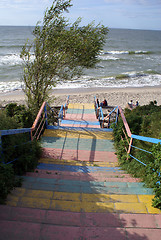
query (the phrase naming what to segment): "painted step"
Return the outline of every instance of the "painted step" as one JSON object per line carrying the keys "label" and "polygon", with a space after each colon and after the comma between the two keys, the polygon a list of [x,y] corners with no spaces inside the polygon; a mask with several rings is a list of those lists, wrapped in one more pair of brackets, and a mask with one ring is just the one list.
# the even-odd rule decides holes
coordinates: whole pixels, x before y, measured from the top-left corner
{"label": "painted step", "polygon": [[95,172],[99,171],[104,172],[112,172],[116,173],[118,172],[123,173],[123,171],[118,167],[103,167],[99,166],[101,167],[95,166],[83,166],[69,165],[57,164],[53,164],[39,163],[39,166],[38,164],[37,169],[53,170],[58,171],[62,171],[79,172],[85,172],[83,173]]}
{"label": "painted step", "polygon": [[144,188],[142,183],[133,182],[129,183],[125,182],[102,182],[88,181],[70,180],[43,178],[28,177],[24,177],[24,181],[23,182],[22,187],[25,188],[36,190],[56,191],[61,192],[81,193],[98,194],[122,194],[126,195],[135,194],[153,195],[153,190],[149,188]]}
{"label": "painted step", "polygon": [[43,136],[41,140],[42,147],[45,148],[55,148],[62,149],[67,150],[65,149],[74,150],[84,150],[89,151],[87,150],[94,151],[104,151],[104,152],[108,151],[113,152],[115,151],[112,140],[98,139],[86,139],[78,138],[78,139],[66,137],[45,137]]}
{"label": "painted step", "polygon": [[[141,240],[144,234],[144,239],[151,240],[157,240],[160,238],[161,230],[161,215],[142,214],[138,214],[94,213],[76,213],[46,210],[23,208],[6,207],[0,206],[0,233],[1,239],[14,240],[43,239],[47,240],[64,239],[98,239],[98,240],[102,239],[106,239],[108,234],[108,240],[120,239],[118,240],[127,239],[133,240],[137,238]],[[26,232],[30,232],[27,235]]]}
{"label": "painted step", "polygon": [[83,110],[87,109],[91,109],[95,110],[94,104],[90,103],[69,103],[68,107],[68,111],[70,109],[83,109]]}
{"label": "painted step", "polygon": [[87,131],[85,132],[89,131],[92,132],[90,131],[99,132],[113,132],[113,129],[103,128],[91,128],[93,127],[89,128],[88,126],[88,129],[84,127],[76,127],[66,126],[68,127],[62,126],[58,126],[48,125],[47,129],[54,130],[61,130],[68,131],[66,130],[75,131],[83,131],[81,132]]}
{"label": "painted step", "polygon": [[80,161],[96,162],[100,161],[105,162],[118,162],[117,159],[117,158],[114,152],[96,151],[83,150],[79,150],[73,149],[74,150],[69,149],[65,149],[49,148],[43,148],[42,158],[54,158],[56,159]]}
{"label": "painted step", "polygon": [[93,128],[100,128],[100,123],[98,122],[82,121],[68,120],[62,120],[60,124],[62,126],[78,127]]}
{"label": "painted step", "polygon": [[103,181],[120,182],[140,182],[140,179],[136,178],[132,178],[129,174],[117,172],[118,173],[108,172],[92,172],[86,173],[78,172],[60,171],[47,170],[39,169],[35,169],[35,172],[29,172],[25,175],[27,176],[31,176],[48,178],[61,179],[77,180],[84,181],[92,181],[90,180],[96,181],[100,181],[105,182]]}
{"label": "painted step", "polygon": [[52,137],[67,138],[73,138],[94,139],[100,139],[113,140],[113,132],[111,131],[107,132],[97,131],[85,131],[81,130],[59,129],[46,129],[43,135],[45,137]]}
{"label": "painted step", "polygon": [[99,162],[101,161],[94,162],[82,161],[66,160],[62,160],[50,158],[40,158],[39,161],[39,163],[46,163],[53,164],[68,165],[83,166],[88,166],[103,167],[118,167],[118,163],[108,162]]}
{"label": "painted step", "polygon": [[[88,175],[83,173],[81,175],[80,173],[76,174],[78,175],[68,174],[68,172],[50,171],[44,170],[40,170],[36,169],[34,173],[27,173],[26,176],[35,177],[44,178],[48,178],[72,180],[90,181],[91,180],[100,181],[105,182],[103,181],[110,182],[140,182],[140,179],[136,179],[136,178],[121,176],[123,177],[116,176],[116,174],[112,176],[109,175],[109,177],[107,176],[95,176],[93,179],[93,175],[89,176],[89,173]],[[61,174],[64,173],[66,174]]]}
{"label": "painted step", "polygon": [[110,213],[84,213],[66,212],[47,210],[45,210],[15,207],[0,205],[0,218],[2,222],[2,220],[15,221],[21,221],[37,223],[41,223],[55,225],[66,226],[70,226],[85,227],[83,226],[90,227],[104,227],[108,228],[112,227],[129,228],[136,228],[161,229],[161,215],[155,214],[132,214]]}
{"label": "painted step", "polygon": [[8,196],[7,205],[17,207],[22,207],[43,209],[63,211],[80,212],[113,212],[136,213],[153,213],[157,214],[161,213],[158,209],[156,209],[151,206],[151,202],[154,195],[131,195],[95,194],[74,193],[66,192],[60,192],[39,190],[19,189],[15,189],[13,193]]}
{"label": "painted step", "polygon": [[81,112],[83,113],[77,114],[79,113],[72,114],[74,113],[66,113],[64,120],[70,120],[81,121],[85,121],[90,122],[88,121],[93,122],[99,122],[96,117],[96,115],[92,113],[93,114],[87,113]]}
{"label": "painted step", "polygon": [[94,115],[96,118],[95,109],[82,109],[84,108],[80,109],[76,109],[68,108],[66,112],[66,114],[77,115],[77,114],[80,115],[87,115],[85,114],[89,115],[87,114]]}

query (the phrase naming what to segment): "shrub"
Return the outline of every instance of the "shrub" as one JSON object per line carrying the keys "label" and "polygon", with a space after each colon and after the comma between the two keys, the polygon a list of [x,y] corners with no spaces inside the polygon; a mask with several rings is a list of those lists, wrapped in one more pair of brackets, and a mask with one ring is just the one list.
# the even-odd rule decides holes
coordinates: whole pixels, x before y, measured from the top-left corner
{"label": "shrub", "polygon": [[0,163],[0,204],[4,203],[5,200],[9,192],[14,188],[15,184],[15,178],[14,171],[12,167],[12,165],[7,165]]}
{"label": "shrub", "polygon": [[[40,158],[41,152],[41,148],[39,143],[35,141],[30,141],[30,133],[24,133],[22,134],[10,135],[6,136],[2,136],[2,143],[0,151],[0,192],[1,194],[0,199],[0,203],[4,203],[8,193],[16,186],[18,186],[20,178],[15,176],[24,174],[25,172],[34,170],[38,163],[38,159]],[[15,129],[25,127],[32,127],[33,117],[29,109],[28,109],[23,105],[18,106],[17,104],[8,104],[5,110],[0,110],[0,129],[2,130]]]}
{"label": "shrub", "polygon": [[7,105],[5,111],[6,109],[6,116],[11,118],[15,120],[16,123],[20,125],[21,128],[26,128],[31,127],[35,118],[35,114],[34,116],[32,112],[29,108],[25,107],[25,105],[17,105],[16,103],[12,103]]}
{"label": "shrub", "polygon": [[[153,206],[161,209],[161,186],[159,182],[161,183],[161,176],[158,174],[161,170],[161,144],[158,145],[150,143],[137,140],[134,140],[133,146],[134,145],[139,148],[144,149],[152,153],[152,154],[140,151],[139,149],[133,148],[131,150],[131,155],[138,159],[143,163],[147,164],[147,167],[138,162],[134,159],[127,155],[125,148],[128,148],[128,144],[126,138],[124,138],[124,143],[121,139],[121,136],[125,136],[124,135],[122,130],[123,126],[122,120],[120,119],[117,126],[114,129],[114,136],[116,152],[120,164],[122,168],[127,170],[131,174],[136,177],[140,178],[148,187],[152,187],[155,193],[155,197],[153,201]],[[147,137],[159,138],[161,135],[161,106],[156,106],[157,102],[155,101],[148,104],[150,105],[140,106],[136,108],[131,111],[129,109],[125,109],[125,116],[130,128],[132,134],[140,135]]]}

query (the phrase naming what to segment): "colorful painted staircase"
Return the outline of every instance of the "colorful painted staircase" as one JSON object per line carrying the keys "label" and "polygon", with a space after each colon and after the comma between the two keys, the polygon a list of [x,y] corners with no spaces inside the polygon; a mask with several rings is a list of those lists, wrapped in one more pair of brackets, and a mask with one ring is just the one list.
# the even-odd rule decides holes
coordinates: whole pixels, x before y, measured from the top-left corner
{"label": "colorful painted staircase", "polygon": [[83,240],[95,239],[104,240],[151,240],[160,239],[161,233],[161,212],[157,209],[151,207],[151,201],[153,197],[153,193],[152,189],[145,188],[143,183],[127,174],[119,168],[113,144],[113,134],[111,129],[101,129],[95,115],[94,105],[90,104],[69,104],[67,112],[59,127],[48,126],[42,138],[43,154],[35,172],[26,174],[21,188],[16,188],[8,197],[7,202],[7,206],[0,206],[0,240],[20,239],[49,240],[70,240],[74,239]]}

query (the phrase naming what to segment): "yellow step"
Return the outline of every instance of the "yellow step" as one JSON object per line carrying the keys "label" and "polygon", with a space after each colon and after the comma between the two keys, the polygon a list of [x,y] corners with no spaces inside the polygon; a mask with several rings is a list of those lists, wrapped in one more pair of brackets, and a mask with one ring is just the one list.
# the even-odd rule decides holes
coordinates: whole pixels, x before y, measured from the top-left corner
{"label": "yellow step", "polygon": [[102,139],[113,140],[113,132],[109,132],[93,131],[83,131],[67,130],[54,130],[46,129],[43,135],[45,137],[49,137],[66,138],[70,138],[93,139]]}

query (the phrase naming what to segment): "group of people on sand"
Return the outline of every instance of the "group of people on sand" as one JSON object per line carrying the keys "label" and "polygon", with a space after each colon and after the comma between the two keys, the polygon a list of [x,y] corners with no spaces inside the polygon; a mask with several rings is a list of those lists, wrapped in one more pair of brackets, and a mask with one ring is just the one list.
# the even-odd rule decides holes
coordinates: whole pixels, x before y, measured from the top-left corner
{"label": "group of people on sand", "polygon": [[135,105],[134,103],[133,105],[133,100],[132,100],[127,104],[127,108],[131,109],[131,110],[136,107],[139,106],[139,102],[137,100]]}
{"label": "group of people on sand", "polygon": [[108,105],[107,100],[105,98],[100,104],[98,99],[97,98],[97,103],[98,107],[107,107]]}
{"label": "group of people on sand", "polygon": [[[127,105],[126,107],[132,110],[134,108],[138,106],[139,106],[139,102],[137,100],[135,104],[133,104],[133,100],[131,100]],[[98,99],[96,100],[98,108],[101,107],[107,107],[108,105],[107,101],[105,98],[100,104]]]}

